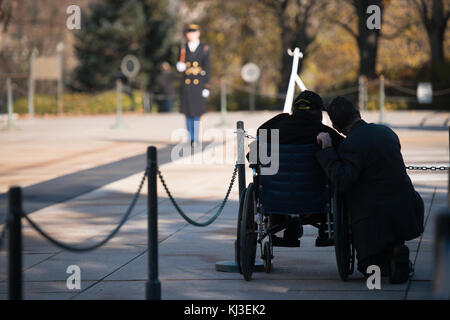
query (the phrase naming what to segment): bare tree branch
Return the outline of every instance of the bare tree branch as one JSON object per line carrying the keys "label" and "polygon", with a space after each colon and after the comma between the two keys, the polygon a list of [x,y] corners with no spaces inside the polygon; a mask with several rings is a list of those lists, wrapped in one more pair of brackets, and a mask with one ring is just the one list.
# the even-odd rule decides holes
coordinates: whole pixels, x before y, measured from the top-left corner
{"label": "bare tree branch", "polygon": [[408,29],[413,25],[415,24],[414,21],[409,21],[402,26],[398,28],[397,29],[394,33],[390,34],[381,33],[380,36],[385,39],[390,40],[392,40],[400,36],[401,35]]}
{"label": "bare tree branch", "polygon": [[328,17],[328,18],[332,23],[336,24],[341,27],[356,39],[358,39],[359,35],[347,24],[337,19],[332,17]]}

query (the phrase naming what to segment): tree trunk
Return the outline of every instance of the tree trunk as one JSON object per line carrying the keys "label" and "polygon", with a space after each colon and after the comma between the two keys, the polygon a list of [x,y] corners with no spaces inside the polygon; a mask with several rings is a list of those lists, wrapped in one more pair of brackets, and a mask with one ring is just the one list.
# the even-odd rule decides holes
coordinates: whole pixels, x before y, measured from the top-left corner
{"label": "tree trunk", "polygon": [[444,49],[443,45],[444,39],[444,33],[442,32],[434,32],[428,35],[431,52],[432,65],[444,61]]}
{"label": "tree trunk", "polygon": [[[278,92],[285,93],[287,89],[289,82],[292,66],[292,57],[287,54],[287,49],[294,49],[293,46],[295,46],[295,31],[291,29],[286,20],[280,22],[282,27],[282,31],[281,33],[282,39],[281,62],[281,78],[278,87]],[[301,63],[299,63],[299,72],[301,68]],[[305,50],[302,47],[301,50]]]}
{"label": "tree trunk", "polygon": [[281,78],[278,87],[278,91],[282,93],[286,92],[289,82],[290,76],[292,69],[293,57],[287,54],[287,49],[294,49],[298,46],[303,54],[303,58],[298,62],[298,73],[301,73],[303,65],[303,61],[306,57],[306,52],[308,47],[314,39],[314,37],[310,37],[306,32],[309,16],[305,14],[296,18],[296,23],[291,24],[290,19],[286,9],[281,16],[280,14],[280,19],[279,23],[281,28],[282,45],[281,68]]}
{"label": "tree trunk", "polygon": [[370,30],[367,26],[367,18],[369,17],[366,12],[368,6],[373,4],[378,5],[381,9],[381,13],[383,12],[382,7],[381,0],[375,1],[362,0],[360,1],[354,1],[354,5],[356,9],[358,17],[358,32],[357,41],[360,57],[360,75],[363,75],[370,79],[373,79],[377,77],[376,72],[377,52],[380,33],[380,30],[376,29]]}
{"label": "tree trunk", "polygon": [[432,14],[431,18],[427,18],[426,12],[422,13],[423,17],[423,20],[427,34],[430,47],[431,54],[430,59],[431,57],[432,74],[434,75],[437,69],[441,63],[445,61],[444,50],[444,38],[448,17],[444,12],[442,0],[434,0],[432,6]]}
{"label": "tree trunk", "polygon": [[358,40],[359,53],[360,57],[360,75],[363,75],[370,79],[373,79],[377,77],[376,73],[377,51],[378,46],[379,32],[372,31],[369,33],[360,33]]}

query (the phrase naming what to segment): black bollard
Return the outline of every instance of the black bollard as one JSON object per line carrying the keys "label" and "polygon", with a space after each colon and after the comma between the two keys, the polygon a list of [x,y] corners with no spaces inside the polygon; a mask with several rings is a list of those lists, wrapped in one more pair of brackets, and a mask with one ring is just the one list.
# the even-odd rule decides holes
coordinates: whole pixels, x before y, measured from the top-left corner
{"label": "black bollard", "polygon": [[148,265],[149,271],[148,280],[146,284],[146,300],[161,300],[161,284],[158,278],[158,250],[157,209],[157,151],[156,147],[152,146],[147,148],[147,165],[149,166],[148,179],[148,255]]}
{"label": "black bollard", "polygon": [[9,300],[22,300],[22,242],[21,227],[22,205],[22,192],[20,187],[10,187],[8,194],[8,227],[9,231],[8,250],[9,257],[8,272],[8,296]]}
{"label": "black bollard", "polygon": [[243,121],[238,121],[236,127],[237,125],[237,140],[238,146],[237,144],[238,152],[238,165],[237,163],[238,168],[238,172],[239,194],[239,201],[241,201],[242,189],[243,191],[246,187],[245,164],[245,157],[244,153],[245,148],[244,144],[245,142],[244,129],[244,125]]}
{"label": "black bollard", "polygon": [[450,269],[450,209],[448,208],[437,213],[435,220],[434,256],[434,273],[433,288],[435,298],[448,300],[450,297],[450,277],[448,273]]}

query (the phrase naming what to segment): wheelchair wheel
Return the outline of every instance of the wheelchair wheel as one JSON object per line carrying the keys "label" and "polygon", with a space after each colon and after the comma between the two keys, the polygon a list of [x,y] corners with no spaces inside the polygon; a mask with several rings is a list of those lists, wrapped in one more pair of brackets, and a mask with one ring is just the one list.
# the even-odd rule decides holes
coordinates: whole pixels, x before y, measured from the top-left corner
{"label": "wheelchair wheel", "polygon": [[332,208],[334,232],[335,251],[337,264],[338,269],[340,277],[343,281],[347,280],[349,275],[353,273],[354,257],[354,251],[351,245],[349,229],[349,222],[344,210],[343,203],[342,199],[337,192],[335,192],[332,203]]}
{"label": "wheelchair wheel", "polygon": [[241,197],[240,198],[238,215],[237,224],[237,236],[235,242],[235,260],[240,274],[242,274],[242,272],[240,264],[240,227],[241,223],[243,206],[245,198],[245,194],[247,189],[243,189],[241,193]]}
{"label": "wheelchair wheel", "polygon": [[240,245],[240,262],[241,270],[245,280],[247,281],[251,280],[255,262],[257,246],[257,235],[256,231],[257,227],[255,221],[255,213],[256,209],[255,202],[254,187],[253,183],[250,183],[245,193],[244,201],[242,210],[242,214],[239,233],[240,233],[239,241]]}
{"label": "wheelchair wheel", "polygon": [[273,258],[273,249],[271,245],[270,241],[268,241],[264,243],[263,254],[262,258],[264,263],[264,269],[266,273],[270,273],[272,269],[272,262],[271,262]]}

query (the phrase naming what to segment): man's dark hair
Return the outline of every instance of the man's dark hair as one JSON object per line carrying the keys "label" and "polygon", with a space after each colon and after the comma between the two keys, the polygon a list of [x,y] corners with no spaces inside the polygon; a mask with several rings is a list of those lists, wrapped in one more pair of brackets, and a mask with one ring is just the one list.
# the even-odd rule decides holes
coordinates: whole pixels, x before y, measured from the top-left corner
{"label": "man's dark hair", "polygon": [[358,109],[352,102],[345,98],[340,96],[333,99],[327,108],[327,111],[331,121],[332,121],[334,127],[340,131],[344,129],[349,125],[356,119],[360,117],[360,114]]}

